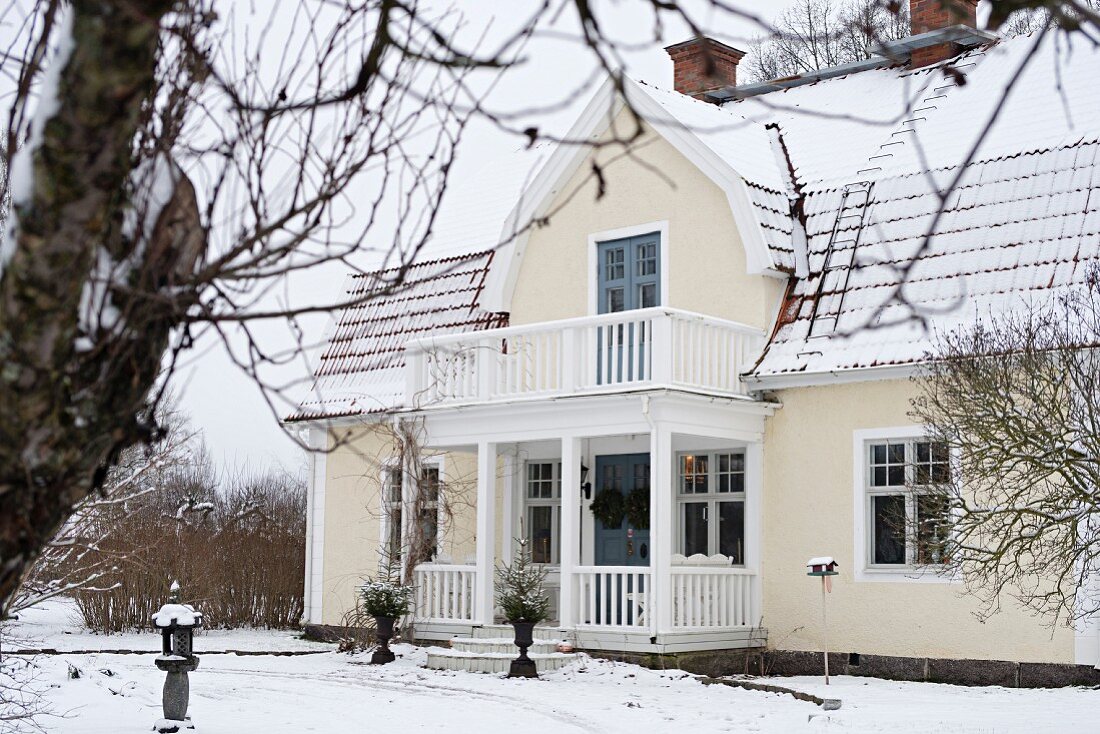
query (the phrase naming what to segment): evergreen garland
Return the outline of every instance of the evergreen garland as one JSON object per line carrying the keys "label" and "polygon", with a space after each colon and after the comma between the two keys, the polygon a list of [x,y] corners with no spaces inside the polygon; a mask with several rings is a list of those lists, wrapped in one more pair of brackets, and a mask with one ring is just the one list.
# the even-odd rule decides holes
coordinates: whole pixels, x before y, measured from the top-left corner
{"label": "evergreen garland", "polygon": [[630,525],[639,530],[649,529],[650,519],[650,493],[648,488],[637,487],[626,496],[625,505],[625,514]]}
{"label": "evergreen garland", "polygon": [[595,496],[590,508],[595,518],[603,524],[605,528],[612,529],[620,527],[625,513],[625,504],[623,494],[616,489],[604,488]]}
{"label": "evergreen garland", "polygon": [[495,586],[496,600],[508,622],[527,622],[538,623],[548,619],[550,611],[550,601],[544,590],[543,585],[547,572],[545,568],[532,562],[527,540],[523,538],[517,540],[519,547],[515,561],[509,565],[504,565],[498,568]]}

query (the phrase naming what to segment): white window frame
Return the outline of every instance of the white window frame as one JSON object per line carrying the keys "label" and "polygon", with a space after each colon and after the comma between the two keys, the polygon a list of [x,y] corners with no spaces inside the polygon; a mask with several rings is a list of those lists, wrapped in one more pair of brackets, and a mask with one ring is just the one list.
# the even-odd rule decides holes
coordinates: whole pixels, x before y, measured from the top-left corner
{"label": "white window frame", "polygon": [[[906,494],[907,517],[914,490],[907,486],[902,488],[900,492],[892,488],[872,491],[870,485],[869,445],[886,441],[910,444],[928,440],[928,431],[920,426],[911,425],[874,429],[861,429],[853,432],[852,474],[853,478],[854,576],[858,582],[957,583],[961,581],[956,574],[944,573],[931,566],[918,567],[909,563],[905,565],[876,566],[871,561],[873,523],[871,497],[877,494]],[[956,470],[955,456],[951,456],[952,471]],[[913,464],[908,464],[906,470],[908,479]],[[907,542],[907,558],[910,553]]]}
{"label": "white window frame", "polygon": [[[407,561],[403,554],[406,536],[408,536],[408,524],[411,520],[410,507],[412,503],[412,490],[416,485],[408,479],[400,464],[399,460],[395,458],[385,462],[381,468],[380,477],[380,521],[379,552],[380,558],[387,552],[390,533],[389,504],[390,473],[395,469],[400,470],[402,478],[401,510],[402,518],[402,526],[400,533],[402,555],[401,560],[402,567]],[[420,467],[434,467],[438,471],[440,491],[445,487],[446,482],[444,469],[445,465],[443,456],[423,458]],[[442,511],[443,503],[437,501],[436,510],[436,555],[439,555],[445,536],[444,519]]]}
{"label": "white window frame", "polygon": [[658,307],[669,306],[669,265],[671,248],[669,238],[669,220],[659,220],[636,225],[590,233],[588,235],[588,316],[598,315],[599,309],[599,258],[599,245],[604,242],[658,232],[660,238],[659,251],[659,298]]}
{"label": "white window frame", "polygon": [[[719,552],[719,520],[718,505],[723,502],[741,502],[744,526],[742,530],[743,538],[741,563],[731,565],[736,568],[749,568],[749,507],[747,497],[749,478],[749,454],[744,448],[734,447],[714,450],[684,450],[675,452],[674,480],[675,484],[675,513],[677,534],[674,547],[677,553],[684,555],[684,540],[686,533],[683,504],[706,503],[708,516],[707,525],[707,541],[708,557]],[[683,456],[706,456],[708,464],[707,475],[707,492],[685,494],[682,490],[681,463]],[[719,473],[717,457],[724,454],[740,454],[745,465],[742,471],[743,489],[739,492],[718,492]]]}
{"label": "white window frame", "polygon": [[[536,564],[548,568],[558,568],[560,564],[561,524],[561,458],[549,458],[547,459],[529,459],[523,462],[522,477],[520,488],[523,509],[521,516],[524,522],[524,534],[530,537],[530,524],[529,509],[533,507],[551,507],[551,558],[559,560],[546,564]],[[529,485],[529,465],[551,464],[551,476],[552,496],[548,498],[531,498],[528,493]]]}

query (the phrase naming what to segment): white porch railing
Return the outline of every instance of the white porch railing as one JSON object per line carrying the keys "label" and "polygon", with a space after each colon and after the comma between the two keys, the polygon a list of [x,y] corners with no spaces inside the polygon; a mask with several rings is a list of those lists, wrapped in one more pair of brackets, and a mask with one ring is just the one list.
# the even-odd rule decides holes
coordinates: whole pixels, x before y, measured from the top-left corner
{"label": "white porch railing", "polygon": [[678,628],[702,628],[751,626],[759,623],[755,617],[754,588],[755,574],[751,571],[739,568],[678,566],[672,568],[671,583],[673,598],[673,627]]}
{"label": "white porch railing", "polygon": [[609,314],[416,340],[406,344],[408,405],[483,402],[516,398],[619,391],[654,386],[676,386],[723,394],[746,394],[740,375],[764,346],[763,331],[734,322],[670,308],[648,308]]}
{"label": "white porch railing", "polygon": [[649,626],[648,620],[651,571],[645,567],[588,566],[575,568],[573,576],[576,611],[574,618],[579,626],[645,628]]}
{"label": "white porch railing", "polygon": [[415,599],[415,616],[417,620],[425,622],[467,622],[474,620],[474,584],[476,576],[476,566],[467,565],[420,564],[414,569]]}

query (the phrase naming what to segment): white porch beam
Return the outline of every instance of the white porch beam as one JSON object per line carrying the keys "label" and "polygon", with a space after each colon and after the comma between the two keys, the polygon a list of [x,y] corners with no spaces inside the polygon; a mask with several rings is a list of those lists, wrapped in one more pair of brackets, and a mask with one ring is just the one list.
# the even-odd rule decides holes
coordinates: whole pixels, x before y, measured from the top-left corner
{"label": "white porch beam", "polygon": [[674,510],[672,478],[672,432],[665,424],[657,422],[650,434],[651,531],[650,535],[652,574],[651,580],[652,588],[648,597],[650,612],[650,622],[653,636],[672,629],[672,595],[671,562],[674,540]]}
{"label": "white porch beam", "polygon": [[578,556],[580,527],[579,515],[580,507],[580,468],[582,457],[582,443],[580,438],[570,436],[562,438],[561,501],[560,532],[560,570],[559,623],[562,628],[572,628],[576,623],[574,616],[574,570],[580,560]]}
{"label": "white porch beam", "polygon": [[488,442],[479,442],[477,457],[476,549],[475,614],[477,622],[487,625],[494,624],[495,532],[495,507],[497,463],[497,444]]}

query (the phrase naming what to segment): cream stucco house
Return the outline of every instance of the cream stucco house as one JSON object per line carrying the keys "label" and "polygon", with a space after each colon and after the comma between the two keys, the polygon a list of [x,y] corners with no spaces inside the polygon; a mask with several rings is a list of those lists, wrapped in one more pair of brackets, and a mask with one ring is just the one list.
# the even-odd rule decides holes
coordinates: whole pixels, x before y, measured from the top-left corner
{"label": "cream stucco house", "polygon": [[[443,641],[493,623],[492,571],[512,557],[521,531],[551,573],[556,627],[583,649],[622,654],[674,654],[768,648],[777,670],[798,670],[821,645],[819,584],[806,576],[806,559],[831,554],[840,564],[830,603],[830,644],[842,669],[908,677],[1029,684],[1056,679],[1089,681],[1100,656],[1096,627],[1050,628],[1006,600],[1003,612],[980,624],[958,580],[935,573],[936,507],[912,487],[913,472],[946,470],[945,458],[908,416],[913,374],[932,343],[930,333],[1081,281],[1100,238],[1100,52],[1044,42],[1033,55],[1031,38],[997,42],[968,27],[937,28],[915,36],[861,65],[764,85],[735,86],[736,50],[708,41],[719,81],[699,73],[702,42],[672,46],[676,92],[628,80],[623,97],[609,83],[594,96],[567,137],[573,140],[610,139],[644,117],[644,134],[632,147],[569,145],[493,167],[458,194],[465,214],[440,232],[462,255],[414,265],[401,292],[341,312],[317,369],[315,391],[294,416],[315,446],[309,501],[306,622],[340,626],[363,576],[375,573],[381,548],[400,547],[410,528],[431,534],[432,557],[416,565],[418,637]],[[448,495],[449,509],[415,519],[398,511],[415,486],[394,455],[398,430],[414,431],[427,484]],[[899,510],[933,528],[927,537],[906,538],[882,518]],[[1026,66],[994,125],[966,160],[1019,66]],[[350,277],[349,298],[369,292],[393,272]],[[897,298],[899,267],[920,251],[929,230],[935,235],[909,271],[903,299]],[[591,506],[607,493],[611,516],[598,520]],[[965,74],[965,86],[941,69],[948,62]],[[939,193],[961,171],[960,183],[943,202]],[[598,197],[593,163],[601,168],[606,192]]]}

